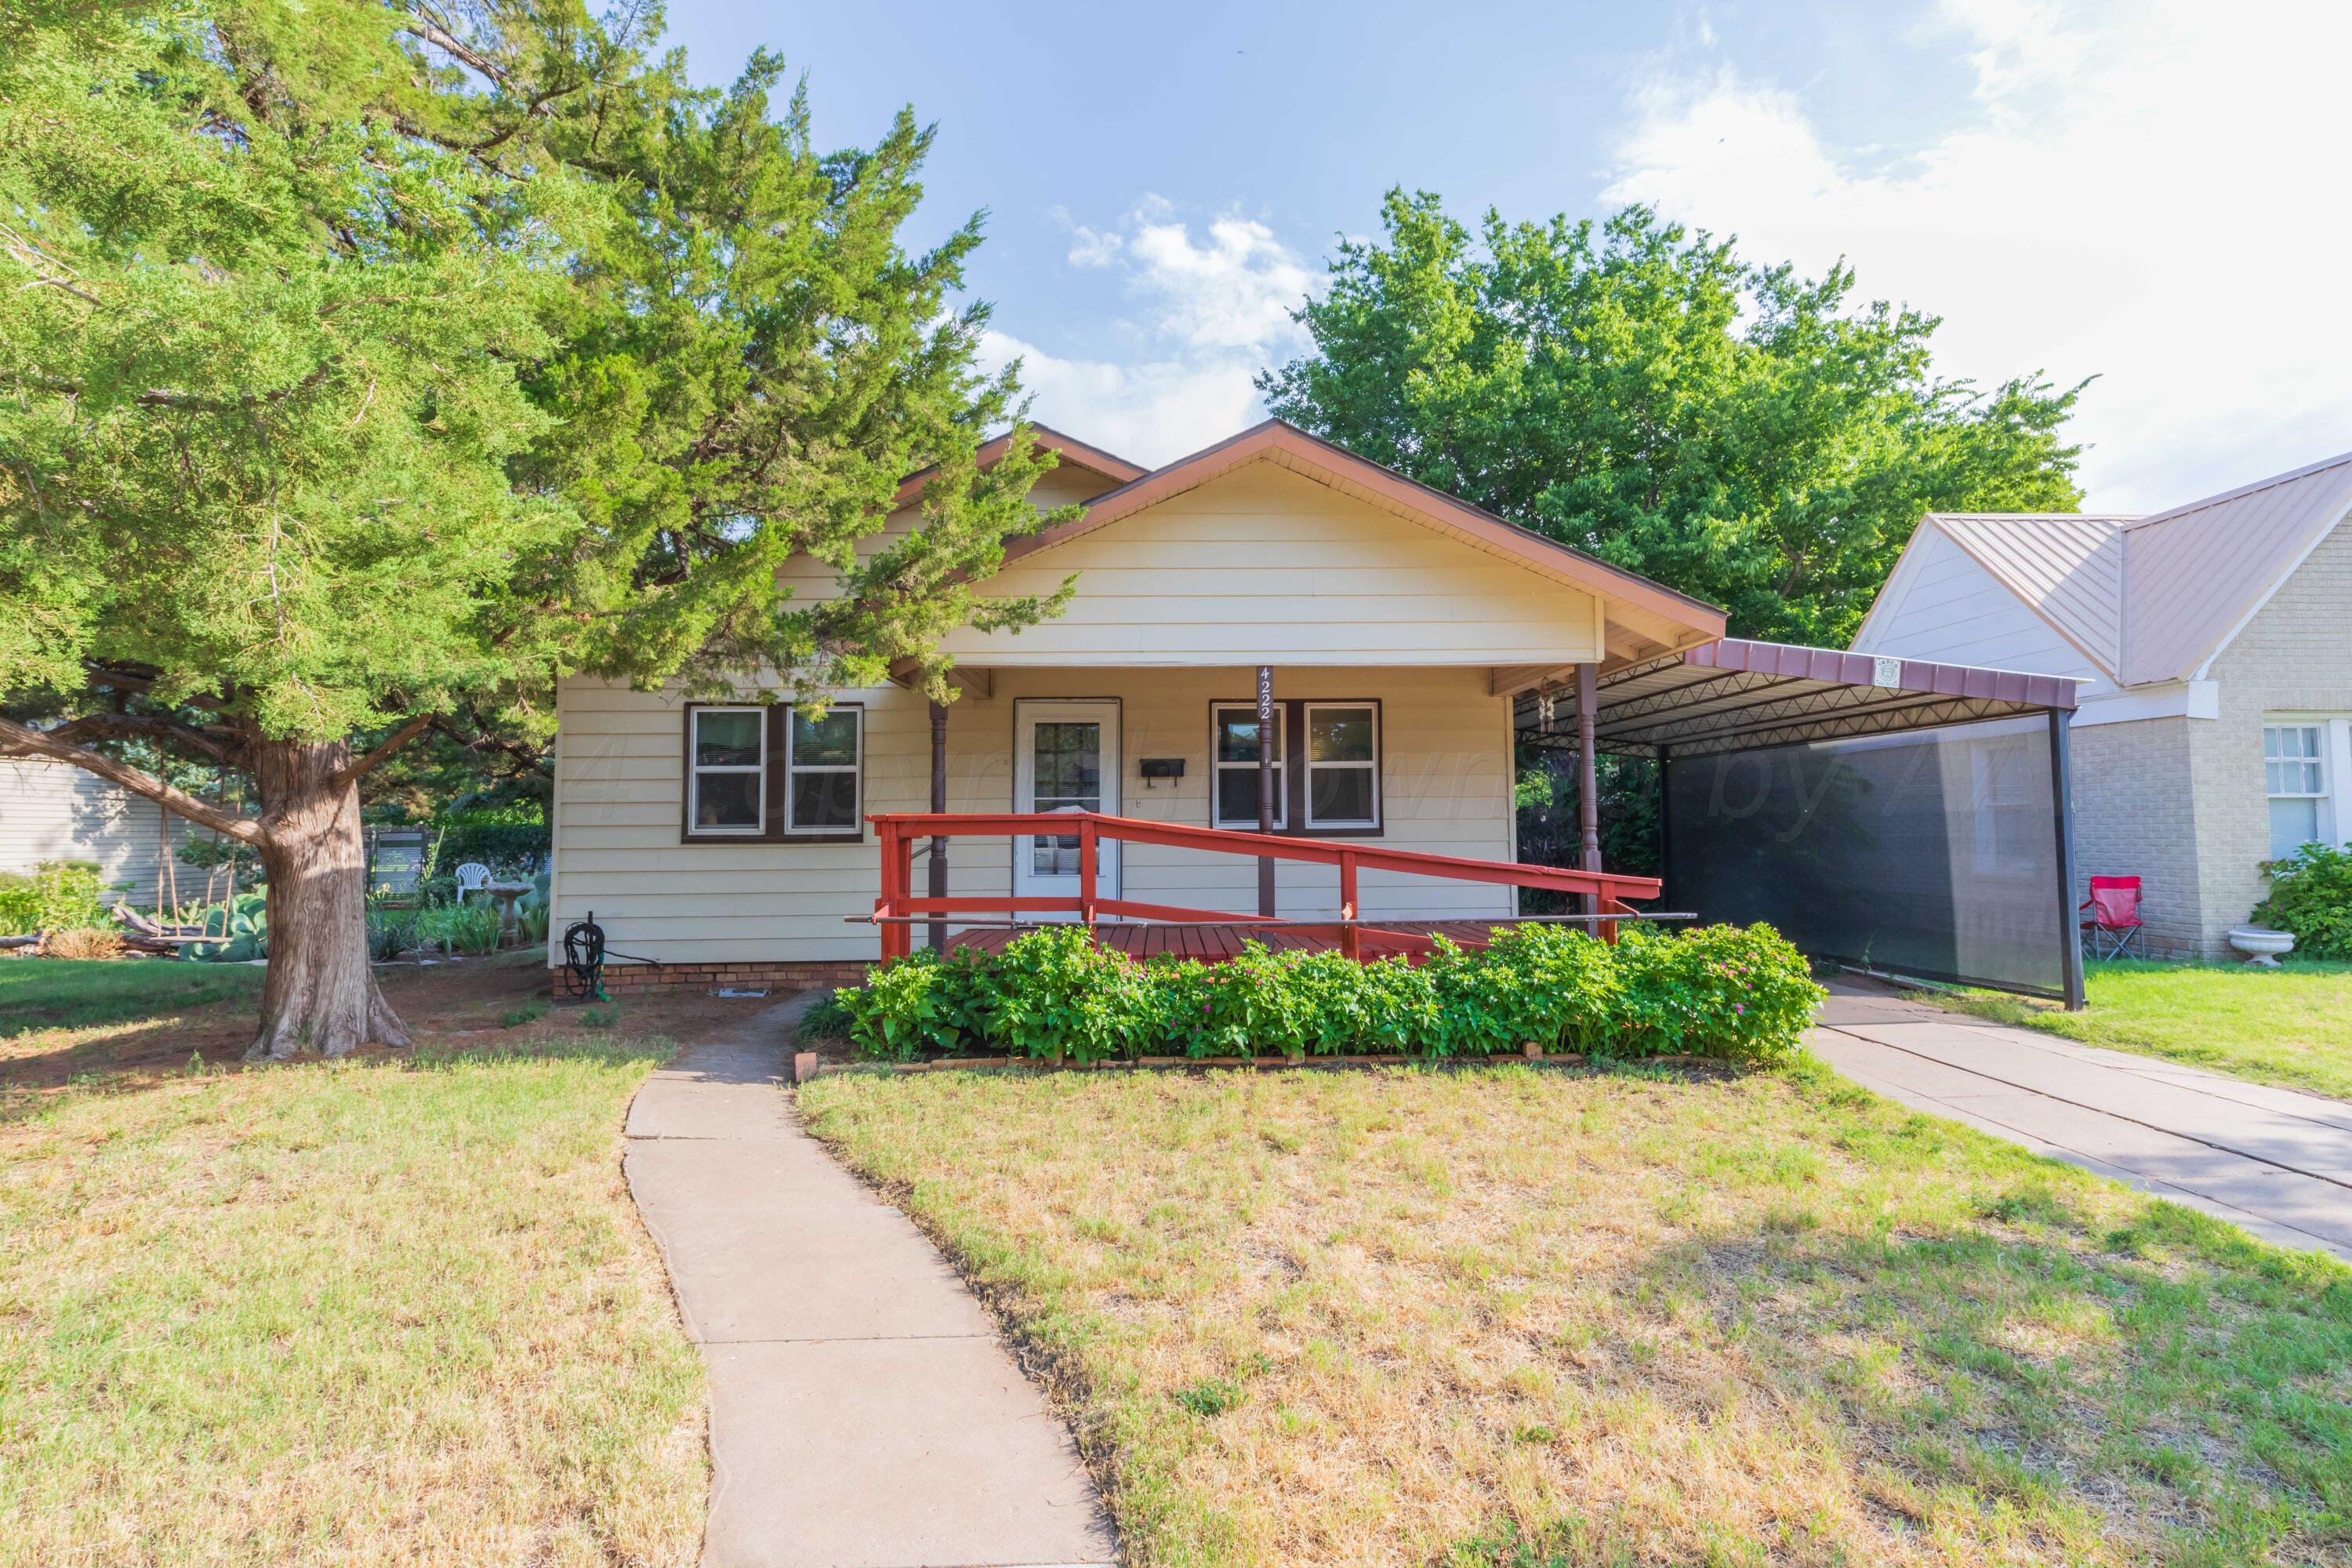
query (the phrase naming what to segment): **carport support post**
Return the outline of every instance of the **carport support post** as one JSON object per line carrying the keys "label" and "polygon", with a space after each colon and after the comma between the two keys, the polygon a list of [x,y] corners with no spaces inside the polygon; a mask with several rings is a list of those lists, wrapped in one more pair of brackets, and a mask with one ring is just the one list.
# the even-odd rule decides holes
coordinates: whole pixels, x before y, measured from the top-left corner
{"label": "carport support post", "polygon": [[[1592,662],[1576,665],[1577,719],[1579,743],[1579,813],[1581,844],[1581,868],[1590,873],[1602,869],[1598,821],[1598,797],[1595,721],[1598,666]],[[1594,894],[1585,894],[1584,911],[1591,915],[1600,914],[1600,898]]]}
{"label": "carport support post", "polygon": [[2075,895],[2075,864],[2068,763],[2069,712],[2054,708],[2048,714],[2057,870],[2059,916],[2063,971],[2064,1006],[2071,1011],[2080,1011],[2086,1005],[2078,910]]}
{"label": "carport support post", "polygon": [[[1274,832],[1276,787],[1273,763],[1276,719],[1271,667],[1257,667],[1256,708],[1258,764],[1258,833],[1270,835]],[[1276,863],[1270,857],[1257,859],[1258,915],[1271,919],[1276,914]]]}
{"label": "carport support post", "polygon": [[[930,776],[929,810],[936,815],[947,811],[947,706],[934,700],[929,706],[930,731]],[[928,861],[928,892],[932,899],[945,899],[949,889],[948,837],[935,835],[930,839]],[[935,952],[943,951],[946,943],[946,922],[936,918],[928,924],[928,943]]]}

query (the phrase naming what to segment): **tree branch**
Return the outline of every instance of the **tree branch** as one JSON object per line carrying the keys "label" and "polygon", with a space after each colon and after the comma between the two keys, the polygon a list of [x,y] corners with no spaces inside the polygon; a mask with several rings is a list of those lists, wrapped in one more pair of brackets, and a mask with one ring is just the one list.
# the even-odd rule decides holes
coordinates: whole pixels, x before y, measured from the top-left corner
{"label": "tree branch", "polygon": [[79,766],[163,805],[177,815],[246,844],[259,847],[266,837],[257,820],[234,815],[137,769],[42,731],[0,718],[0,757],[34,755]]}
{"label": "tree branch", "polygon": [[410,719],[369,752],[340,770],[329,782],[329,790],[339,792],[366,774],[433,722],[433,716],[428,714]]}
{"label": "tree branch", "polygon": [[240,760],[231,755],[231,748],[195,728],[163,718],[120,713],[104,713],[78,718],[45,732],[54,740],[78,742],[86,735],[113,733],[152,740],[167,740],[195,748],[226,765],[241,766]]}

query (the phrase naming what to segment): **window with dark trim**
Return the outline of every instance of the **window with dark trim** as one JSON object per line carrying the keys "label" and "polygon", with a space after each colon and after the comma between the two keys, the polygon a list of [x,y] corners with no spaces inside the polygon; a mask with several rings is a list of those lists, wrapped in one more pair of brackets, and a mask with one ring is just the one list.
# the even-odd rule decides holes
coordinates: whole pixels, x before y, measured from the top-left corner
{"label": "window with dark trim", "polygon": [[854,837],[862,829],[863,710],[836,704],[818,718],[797,707],[788,710],[784,765],[785,832],[788,836],[818,835]]}
{"label": "window with dark trim", "polygon": [[852,842],[863,839],[864,709],[856,704],[835,703],[820,716],[802,706],[688,705],[685,713],[685,787],[682,836],[692,841]]}
{"label": "window with dark trim", "polygon": [[689,710],[688,829],[697,837],[757,837],[765,830],[767,714],[762,707],[702,707]]}
{"label": "window with dark trim", "polygon": [[1306,826],[1310,829],[1370,829],[1380,826],[1379,710],[1374,704],[1308,701],[1303,705],[1306,735],[1304,798]]}
{"label": "window with dark trim", "polygon": [[[1253,830],[1259,826],[1259,722],[1255,702],[1219,702],[1212,705],[1213,826]],[[1276,777],[1274,826],[1278,831],[1286,826],[1286,749],[1278,707],[1272,761]]]}
{"label": "window with dark trim", "polygon": [[[1276,784],[1275,831],[1300,837],[1378,837],[1383,832],[1381,703],[1377,700],[1287,699],[1278,701],[1273,758]],[[1258,765],[1256,709],[1254,701],[1221,700],[1210,704],[1210,822],[1214,827],[1254,830],[1257,827]]]}

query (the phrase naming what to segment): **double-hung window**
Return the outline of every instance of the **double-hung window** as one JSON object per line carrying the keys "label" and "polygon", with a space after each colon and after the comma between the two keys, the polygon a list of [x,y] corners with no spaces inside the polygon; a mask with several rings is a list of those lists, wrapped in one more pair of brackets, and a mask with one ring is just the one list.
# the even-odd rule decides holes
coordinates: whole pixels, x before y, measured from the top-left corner
{"label": "double-hung window", "polygon": [[854,840],[863,836],[864,709],[855,705],[833,704],[821,715],[803,706],[696,705],[686,710],[686,790],[685,837],[688,839],[754,839],[771,842]]}
{"label": "double-hung window", "polygon": [[1310,701],[1303,705],[1306,733],[1305,821],[1309,830],[1375,829],[1380,822],[1379,710],[1368,704]]}
{"label": "double-hung window", "polygon": [[2322,811],[2327,794],[2322,740],[2325,729],[2318,723],[2266,724],[2263,730],[2264,780],[2268,797],[2270,856],[2276,860],[2291,858],[2306,843],[2320,841],[2323,836]]}
{"label": "double-hung window", "polygon": [[[1381,830],[1381,710],[1378,701],[1287,699],[1277,702],[1268,744],[1275,795],[1272,826],[1276,832],[1343,835],[1377,834]],[[1258,826],[1260,729],[1255,702],[1221,700],[1211,706],[1211,826],[1253,831]]]}
{"label": "double-hung window", "polygon": [[[1259,826],[1260,726],[1255,703],[1220,703],[1213,705],[1213,826],[1253,830]],[[1274,793],[1273,826],[1278,831],[1287,826],[1283,709],[1277,704],[1271,739]]]}
{"label": "double-hung window", "polygon": [[761,707],[702,707],[689,710],[688,832],[696,837],[757,837],[765,831],[767,713]]}
{"label": "double-hung window", "polygon": [[854,837],[861,834],[862,710],[835,705],[820,718],[797,706],[788,711],[784,767],[787,834]]}

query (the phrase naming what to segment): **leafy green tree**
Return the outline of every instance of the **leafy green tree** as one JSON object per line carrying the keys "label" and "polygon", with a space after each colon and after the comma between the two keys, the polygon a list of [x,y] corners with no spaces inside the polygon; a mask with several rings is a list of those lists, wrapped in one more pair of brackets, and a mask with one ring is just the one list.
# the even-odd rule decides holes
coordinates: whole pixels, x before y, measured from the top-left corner
{"label": "leafy green tree", "polygon": [[[913,668],[945,697],[937,637],[957,624],[1021,625],[1056,605],[979,597],[1007,538],[1038,525],[1025,494],[1048,458],[1023,444],[982,474],[975,447],[1013,412],[1013,382],[974,368],[982,310],[950,310],[977,223],[924,254],[900,245],[930,134],[906,116],[871,150],[818,152],[801,102],[770,116],[778,62],[762,54],[729,92],[691,90],[679,57],[649,58],[657,9],[599,24],[574,1],[134,0],[78,6],[40,0],[0,21],[0,660],[12,688],[0,750],[83,765],[255,849],[269,877],[271,949],[257,1056],[407,1039],[366,967],[359,785],[420,732],[472,718],[525,743],[550,727],[554,681],[567,674],[816,690]],[[125,760],[142,745],[250,775],[257,813],[236,814]],[[778,589],[774,567],[804,551],[839,569],[838,597],[802,604]],[[935,463],[916,528],[857,554],[891,510],[900,476]]]}
{"label": "leafy green tree", "polygon": [[2077,451],[2059,433],[2080,392],[2023,375],[1990,393],[1933,375],[1928,350],[1937,318],[1880,303],[1853,308],[1854,274],[1842,266],[1817,281],[1740,261],[1731,247],[1631,207],[1605,222],[1507,223],[1490,211],[1477,237],[1445,214],[1437,195],[1394,191],[1384,201],[1382,240],[1341,243],[1326,293],[1300,311],[1316,352],[1258,378],[1275,414],[1512,521],[1726,607],[1734,635],[1844,646],[1922,514],[1932,510],[2074,510]]}

